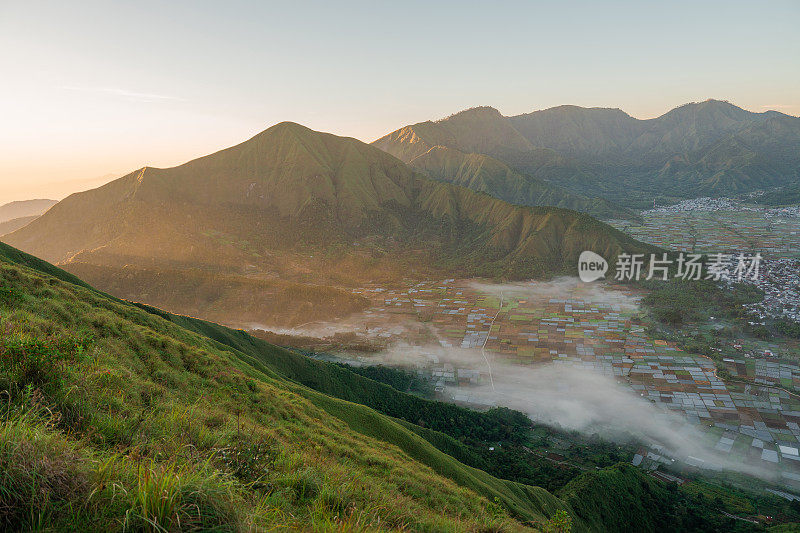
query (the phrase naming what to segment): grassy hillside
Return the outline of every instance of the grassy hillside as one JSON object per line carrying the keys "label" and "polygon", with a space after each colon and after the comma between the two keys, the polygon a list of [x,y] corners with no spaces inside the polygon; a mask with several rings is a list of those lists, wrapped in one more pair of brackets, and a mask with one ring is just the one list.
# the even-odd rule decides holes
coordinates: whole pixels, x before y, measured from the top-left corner
{"label": "grassy hillside", "polygon": [[457,531],[490,528],[516,530],[523,527],[507,514],[542,522],[547,514],[567,507],[546,491],[501,481],[457,462],[396,422],[369,409],[323,395],[287,380],[255,359],[145,311],[8,261],[9,251],[4,249],[0,272],[3,288],[0,387],[6,395],[5,421],[0,433],[1,490],[8,510],[2,517],[6,528],[77,528],[83,530],[185,528],[243,529],[280,526],[296,528],[381,530],[410,529]]}
{"label": "grassy hillside", "polygon": [[67,525],[85,530],[174,528],[232,530],[277,527],[328,530],[520,531],[527,525],[546,529],[569,520],[574,531],[636,530],[657,531],[664,519],[672,520],[676,530],[729,530],[740,524],[704,504],[704,496],[675,491],[625,465],[585,474],[562,488],[556,496],[540,488],[496,478],[456,460],[481,463],[469,441],[511,442],[520,435],[514,412],[480,413],[411,396],[335,365],[313,360],[223,326],[118,300],[78,284],[72,275],[0,243],[0,390],[6,399],[5,424],[0,431],[0,488],[8,509],[4,524],[11,528],[63,529]]}

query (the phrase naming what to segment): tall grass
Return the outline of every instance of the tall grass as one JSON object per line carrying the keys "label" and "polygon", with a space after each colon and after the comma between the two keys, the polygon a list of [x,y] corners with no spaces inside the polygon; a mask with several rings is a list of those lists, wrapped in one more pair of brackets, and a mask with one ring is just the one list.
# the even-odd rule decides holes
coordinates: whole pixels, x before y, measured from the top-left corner
{"label": "tall grass", "polygon": [[[486,500],[415,461],[397,447],[357,432],[309,400],[305,390],[209,339],[132,306],[0,261],[0,286],[10,287],[0,305],[0,530],[152,531],[266,531],[274,529],[335,531],[379,531],[402,530],[453,531],[478,530],[498,524],[504,530],[519,530],[523,525],[505,516],[489,516]],[[390,429],[408,439],[412,434],[392,423]]]}

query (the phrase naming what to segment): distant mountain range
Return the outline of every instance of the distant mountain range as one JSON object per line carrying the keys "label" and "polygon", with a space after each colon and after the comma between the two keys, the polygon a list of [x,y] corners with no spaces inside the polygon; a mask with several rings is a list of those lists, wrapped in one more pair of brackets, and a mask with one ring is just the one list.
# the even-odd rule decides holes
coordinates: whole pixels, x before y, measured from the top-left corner
{"label": "distant mountain range", "polygon": [[[784,185],[800,178],[800,119],[774,111],[755,114],[723,101],[710,100],[681,106],[657,118],[646,120],[635,119],[618,109],[590,108],[563,106],[507,118],[491,107],[473,108],[436,122],[428,121],[404,127],[377,140],[372,144],[414,166],[418,166],[437,179],[460,183],[519,204],[530,205],[540,200],[527,189],[550,185],[587,197],[601,197],[627,207],[645,207],[657,199],[661,202],[703,196],[725,196]],[[516,174],[499,174],[491,183],[468,176],[445,164],[431,164],[428,152],[439,146],[469,154],[481,154],[507,164]],[[550,199],[603,217],[609,204],[590,203],[582,204],[570,197],[554,198],[551,192]]]}
{"label": "distant mountain range", "polygon": [[0,224],[11,220],[25,217],[38,216],[44,213],[51,207],[58,202],[54,200],[42,199],[34,199],[36,200],[17,201],[11,202],[0,206]]}
{"label": "distant mountain range", "polygon": [[[516,279],[574,272],[578,254],[589,248],[611,259],[621,252],[651,249],[585,214],[552,207],[519,207],[484,194],[428,178],[389,154],[354,139],[316,132],[294,123],[280,123],[241,144],[171,169],[143,168],[99,188],[68,197],[28,225],[4,237],[5,242],[77,272],[101,288],[155,304],[172,303],[157,288],[168,277],[186,285],[186,290],[218,281],[239,295],[219,294],[170,309],[204,316],[222,300],[233,313],[246,293],[255,298],[275,289],[262,284],[272,279],[304,285],[308,302],[316,301],[316,291],[378,279],[432,274],[497,276]],[[176,271],[192,270],[192,276],[174,275]],[[261,286],[256,292],[242,286]],[[448,157],[465,157],[454,151]],[[288,315],[287,308],[274,311]]]}
{"label": "distant mountain range", "polygon": [[0,237],[23,227],[37,218],[51,207],[57,203],[55,200],[39,199],[33,200],[11,202],[0,206]]}
{"label": "distant mountain range", "polygon": [[36,219],[40,215],[36,215],[32,216],[28,216],[16,218],[4,222],[0,222],[0,236],[10,233],[19,229]]}

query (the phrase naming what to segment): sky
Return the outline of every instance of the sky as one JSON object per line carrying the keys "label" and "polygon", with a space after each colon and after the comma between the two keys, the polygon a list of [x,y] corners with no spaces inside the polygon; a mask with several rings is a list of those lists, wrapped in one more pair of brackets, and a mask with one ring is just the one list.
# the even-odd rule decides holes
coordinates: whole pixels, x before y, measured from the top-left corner
{"label": "sky", "polygon": [[289,120],[320,130],[371,141],[406,124],[443,117],[466,108],[489,104],[508,116],[563,104],[620,108],[638,118],[652,118],[686,102],[718,98],[756,112],[772,109],[800,116],[800,1],[669,1],[383,2],[155,1],[64,1],[0,0],[0,202],[42,197],[60,199],[73,192],[92,188],[144,166],[170,167],[242,141],[280,121]]}

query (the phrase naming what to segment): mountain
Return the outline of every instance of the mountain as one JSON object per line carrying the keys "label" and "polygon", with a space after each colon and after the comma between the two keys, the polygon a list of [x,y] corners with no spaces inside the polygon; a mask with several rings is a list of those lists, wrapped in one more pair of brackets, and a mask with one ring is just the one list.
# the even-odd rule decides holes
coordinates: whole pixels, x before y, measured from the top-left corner
{"label": "mountain", "polygon": [[800,204],[800,182],[787,185],[783,187],[763,193],[754,197],[752,200],[760,204],[774,206],[782,206],[796,204]]}
{"label": "mountain", "polygon": [[11,219],[0,223],[0,236],[10,233],[14,231],[23,227],[37,218],[38,218],[38,215],[34,215],[32,216],[28,216]]}
{"label": "mountain", "polygon": [[[114,278],[114,291],[151,304],[166,305],[168,301],[150,290],[140,274],[192,270],[192,277],[206,276],[206,285],[218,278],[224,288],[230,275],[255,281],[274,280],[304,284],[312,292],[321,286],[359,286],[367,280],[398,279],[409,276],[451,275],[480,275],[525,278],[573,272],[579,253],[589,248],[611,259],[621,251],[650,249],[586,215],[563,209],[514,206],[489,196],[427,178],[387,153],[354,139],[317,132],[293,123],[280,123],[241,144],[171,169],[143,168],[102,187],[68,197],[32,223],[4,237],[5,242],[85,275],[88,280],[109,291]],[[114,269],[136,268],[117,275],[84,264]],[[130,277],[139,289],[118,286]],[[243,321],[232,317],[226,323]]]}
{"label": "mountain", "polygon": [[524,175],[497,159],[478,153],[466,153],[440,145],[432,148],[425,153],[411,160],[408,165],[436,180],[447,182],[476,191],[483,192],[512,204],[531,206],[552,206],[565,208],[587,213],[603,219],[635,218],[634,213],[600,198],[590,198],[570,192],[543,180]]}
{"label": "mountain", "polygon": [[[723,196],[783,185],[800,177],[800,119],[773,111],[758,113],[750,112],[723,101],[710,100],[683,105],[655,119],[638,120],[618,109],[587,108],[563,106],[506,118],[494,109],[468,110],[439,121],[407,126],[374,142],[376,146],[407,161],[420,155],[423,148],[439,145],[490,156],[503,161],[519,173],[546,181],[586,196],[599,196],[630,207],[642,207],[656,198],[669,200],[702,196]],[[465,123],[474,125],[469,136],[465,132]]]}
{"label": "mountain", "polygon": [[18,201],[11,202],[0,206],[0,223],[6,222],[11,220],[25,217],[38,216],[45,212],[58,202],[53,200],[41,199]]}
{"label": "mountain", "polygon": [[[571,179],[573,173],[583,178],[583,173],[553,150],[535,147],[516,130],[511,123],[494,108],[480,107],[467,110],[437,122],[428,121],[403,128],[374,141],[373,145],[391,154],[432,178],[460,185],[518,205],[564,207],[587,213],[600,218],[633,218],[633,213],[602,199],[592,198],[566,190],[551,183],[561,178]],[[511,169],[505,163],[525,168],[524,172]]]}
{"label": "mountain", "polygon": [[[486,450],[509,433],[529,437],[530,423],[522,414],[504,409],[479,412],[406,394],[335,364],[315,360],[219,325],[120,300],[103,293],[53,265],[0,243],[0,311],[5,318],[0,343],[0,389],[4,394],[4,422],[0,427],[0,486],[3,496],[2,530],[159,531],[248,531],[281,529],[299,531],[564,531],[556,526],[571,521],[571,532],[659,531],[668,520],[674,530],[731,531],[737,523],[708,504],[709,494],[728,496],[716,486],[710,494],[700,483],[688,490],[666,485],[629,464],[588,470],[566,483],[557,496],[541,488],[496,477],[454,458],[476,461],[473,449]],[[525,459],[544,468],[549,463],[530,454]],[[737,502],[751,503],[736,492]]]}

